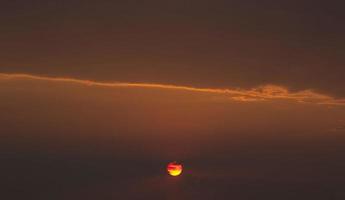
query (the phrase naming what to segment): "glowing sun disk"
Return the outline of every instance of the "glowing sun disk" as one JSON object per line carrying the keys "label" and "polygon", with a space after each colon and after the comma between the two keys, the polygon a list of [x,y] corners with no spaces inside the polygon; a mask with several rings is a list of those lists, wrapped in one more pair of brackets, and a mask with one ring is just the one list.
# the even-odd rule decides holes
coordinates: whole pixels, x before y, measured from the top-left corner
{"label": "glowing sun disk", "polygon": [[168,171],[169,175],[174,176],[178,176],[182,173],[182,169],[183,169],[182,165],[176,162],[172,162],[168,164],[167,167],[167,173]]}

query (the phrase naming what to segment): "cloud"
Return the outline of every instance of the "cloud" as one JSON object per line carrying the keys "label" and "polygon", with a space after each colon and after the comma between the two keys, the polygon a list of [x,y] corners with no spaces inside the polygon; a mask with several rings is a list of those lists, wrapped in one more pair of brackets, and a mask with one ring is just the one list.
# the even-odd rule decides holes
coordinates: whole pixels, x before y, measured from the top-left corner
{"label": "cloud", "polygon": [[58,77],[41,76],[29,74],[20,74],[0,73],[0,80],[33,80],[55,82],[63,82],[79,84],[88,86],[103,87],[112,87],[117,88],[121,87],[136,88],[145,88],[169,90],[177,90],[200,93],[206,93],[224,96],[229,98],[234,101],[245,102],[277,100],[287,100],[302,103],[309,103],[325,105],[344,106],[345,104],[345,99],[339,99],[323,94],[315,92],[311,90],[307,90],[292,92],[284,87],[275,85],[266,85],[257,87],[250,89],[238,89],[216,88],[208,88],[194,87],[179,85],[152,83],[124,82],[104,82],[72,78]]}

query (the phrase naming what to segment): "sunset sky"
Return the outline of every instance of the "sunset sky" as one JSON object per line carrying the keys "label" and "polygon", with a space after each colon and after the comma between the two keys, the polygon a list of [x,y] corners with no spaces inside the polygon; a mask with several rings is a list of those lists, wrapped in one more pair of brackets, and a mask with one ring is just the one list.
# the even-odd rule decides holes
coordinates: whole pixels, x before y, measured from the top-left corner
{"label": "sunset sky", "polygon": [[[345,200],[345,6],[344,1],[298,0],[225,0],[126,1],[38,0],[2,0],[0,7],[0,199],[85,200],[144,199],[191,200],[218,199],[255,200]],[[183,173],[175,178],[166,173],[167,164],[176,161],[183,164]]]}

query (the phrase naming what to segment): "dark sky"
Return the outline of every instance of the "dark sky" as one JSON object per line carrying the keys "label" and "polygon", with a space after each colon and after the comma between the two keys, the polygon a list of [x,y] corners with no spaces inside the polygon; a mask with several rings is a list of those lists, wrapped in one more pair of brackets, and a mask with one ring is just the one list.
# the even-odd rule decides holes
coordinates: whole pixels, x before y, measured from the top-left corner
{"label": "dark sky", "polygon": [[[344,200],[345,196],[345,63],[343,54],[345,50],[345,14],[343,1],[286,1],[278,0],[178,1],[99,1],[1,0],[0,8],[0,199],[74,200],[151,199],[192,199],[281,200]],[[180,177],[169,177],[165,171],[166,164],[175,160],[183,163],[184,171]]]}
{"label": "dark sky", "polygon": [[345,96],[344,83],[344,79],[345,23],[344,2],[340,0],[326,1],[315,0],[311,1],[304,0],[292,1],[273,0],[197,1],[127,1],[79,1],[75,0],[59,1],[36,0],[22,1],[5,0],[1,2],[0,11],[1,28],[0,36],[1,50],[0,69],[4,72],[23,72],[50,75],[59,75],[101,80],[169,83],[208,87],[252,87],[263,84],[274,84],[283,85],[292,89],[313,89],[339,96]]}

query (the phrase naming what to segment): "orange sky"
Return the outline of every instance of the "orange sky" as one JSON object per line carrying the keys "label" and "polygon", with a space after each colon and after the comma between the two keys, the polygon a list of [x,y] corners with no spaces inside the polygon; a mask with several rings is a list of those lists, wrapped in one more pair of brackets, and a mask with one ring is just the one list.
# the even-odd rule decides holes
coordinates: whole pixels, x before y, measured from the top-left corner
{"label": "orange sky", "polygon": [[[345,130],[338,128],[343,126],[345,118],[344,100],[309,91],[291,92],[282,87],[269,85],[248,90],[238,89],[197,88],[171,85],[140,83],[100,82],[68,78],[58,78],[31,75],[27,74],[0,74],[3,110],[1,117],[8,125],[2,127],[2,134],[18,134],[24,136],[30,134],[42,137],[60,138],[61,142],[90,140],[87,144],[92,144],[95,139],[101,143],[110,138],[120,138],[131,141],[152,154],[158,147],[166,150],[155,152],[162,155],[179,154],[183,156],[189,156],[196,153],[203,145],[210,146],[230,140],[236,141],[243,137],[250,141],[259,138],[319,137],[337,135]],[[170,144],[178,146],[179,150],[171,152],[171,148]],[[92,145],[96,147],[100,144],[96,142]],[[189,148],[182,148],[187,144]]]}

